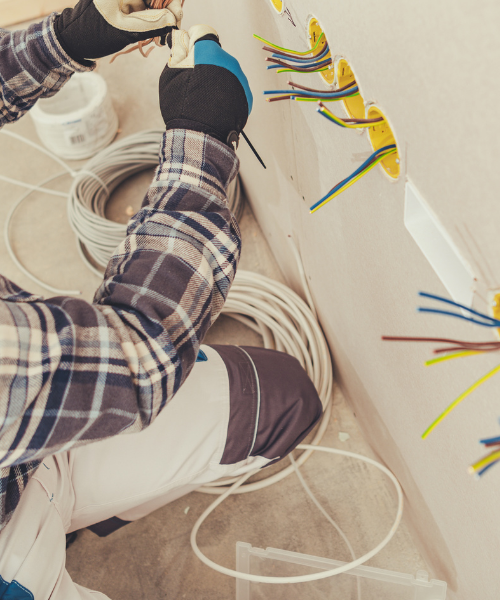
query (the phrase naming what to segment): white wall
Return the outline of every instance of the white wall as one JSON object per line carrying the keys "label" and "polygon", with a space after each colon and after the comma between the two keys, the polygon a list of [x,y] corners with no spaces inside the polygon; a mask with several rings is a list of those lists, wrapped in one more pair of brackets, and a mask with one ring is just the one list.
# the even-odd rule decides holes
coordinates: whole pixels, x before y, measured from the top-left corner
{"label": "white wall", "polygon": [[[461,359],[425,369],[422,362],[430,356],[431,346],[381,343],[381,334],[493,339],[493,332],[447,318],[416,314],[418,289],[446,295],[445,289],[403,225],[405,177],[410,178],[438,216],[477,278],[474,306],[485,310],[487,290],[500,287],[500,236],[498,100],[500,93],[498,77],[500,4],[493,0],[472,3],[461,0],[378,1],[356,0],[286,0],[297,27],[275,12],[269,0],[188,0],[185,25],[208,21],[219,30],[224,47],[236,55],[249,77],[255,95],[255,108],[246,131],[269,167],[265,172],[242,143],[242,172],[253,209],[287,278],[293,284],[297,281],[294,262],[287,243],[290,235],[300,248],[318,310],[333,353],[337,375],[373,447],[400,478],[408,497],[407,512],[436,576],[449,582],[452,599],[499,598],[500,570],[495,567],[500,548],[499,466],[478,482],[467,473],[467,466],[481,455],[478,438],[499,433],[497,392],[500,382],[493,379],[464,402],[425,442],[419,438],[424,429],[454,398],[499,361],[495,356]],[[288,47],[306,49],[305,24],[310,12],[321,20],[334,54],[345,55],[352,64],[365,99],[382,107],[396,132],[401,155],[403,176],[394,184],[378,168],[313,216],[307,208],[371,154],[366,135],[332,126],[315,112],[313,103],[265,103],[261,90],[284,87],[287,76],[266,72],[261,44],[251,38],[254,32]],[[302,79],[321,88],[320,75],[312,74]],[[332,110],[343,117],[340,104]]]}

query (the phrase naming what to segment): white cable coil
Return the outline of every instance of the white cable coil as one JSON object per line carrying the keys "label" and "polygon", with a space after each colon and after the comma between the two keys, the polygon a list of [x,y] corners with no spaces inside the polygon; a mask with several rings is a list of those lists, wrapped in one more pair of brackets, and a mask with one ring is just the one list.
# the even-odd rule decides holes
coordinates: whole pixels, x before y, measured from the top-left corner
{"label": "white cable coil", "polygon": [[[79,255],[88,268],[98,277],[102,277],[102,272],[96,267],[105,268],[117,247],[126,236],[127,226],[107,219],[105,215],[106,206],[114,189],[127,178],[147,169],[158,167],[158,156],[163,130],[150,130],[137,133],[116,142],[100,152],[94,157],[79,171],[74,171],[63,161],[48,150],[35,143],[19,135],[4,129],[1,133],[35,148],[53,159],[65,168],[65,172],[44,180],[39,186],[29,184],[0,175],[0,179],[29,189],[11,208],[4,226],[4,237],[8,252],[16,266],[31,280],[45,289],[58,295],[79,295],[80,291],[60,289],[45,283],[31,273],[17,258],[9,236],[10,225],[15,213],[23,202],[35,191],[68,199],[68,218],[71,226],[77,237]],[[240,179],[237,175],[228,187],[227,194],[229,207],[238,220],[243,209]],[[48,188],[42,187],[66,173],[74,178],[69,194]],[[87,254],[83,251],[82,246],[86,249]]]}
{"label": "white cable coil", "polygon": [[[94,262],[101,267],[105,268],[117,247],[126,236],[127,225],[108,220],[105,214],[107,204],[114,189],[126,179],[144,170],[158,166],[158,152],[164,130],[149,130],[132,135],[114,143],[91,159],[76,176],[71,187],[68,203],[68,217],[72,228]],[[237,176],[228,189],[228,201],[231,208],[236,214],[241,206],[239,177]],[[82,258],[92,271],[97,272],[91,263],[82,252]]]}

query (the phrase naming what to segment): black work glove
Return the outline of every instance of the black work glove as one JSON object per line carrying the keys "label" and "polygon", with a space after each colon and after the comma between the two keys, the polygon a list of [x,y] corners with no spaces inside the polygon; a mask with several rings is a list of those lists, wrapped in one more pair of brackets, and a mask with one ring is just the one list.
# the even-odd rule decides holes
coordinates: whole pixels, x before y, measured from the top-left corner
{"label": "black work glove", "polygon": [[56,35],[62,47],[71,58],[85,65],[91,60],[110,55],[122,50],[128,45],[155,37],[164,37],[175,27],[179,27],[182,16],[182,0],[173,0],[167,9],[148,9],[143,0],[82,0],[72,9],[68,8],[56,17],[54,25]]}
{"label": "black work glove", "polygon": [[253,99],[248,82],[237,60],[222,49],[219,43],[217,33],[210,26],[200,25],[192,28],[188,32],[175,30],[168,36],[172,49],[172,55],[160,78],[159,89],[161,112],[167,129],[187,129],[205,133],[223,142],[233,149],[237,148],[240,134],[246,124],[252,108]]}

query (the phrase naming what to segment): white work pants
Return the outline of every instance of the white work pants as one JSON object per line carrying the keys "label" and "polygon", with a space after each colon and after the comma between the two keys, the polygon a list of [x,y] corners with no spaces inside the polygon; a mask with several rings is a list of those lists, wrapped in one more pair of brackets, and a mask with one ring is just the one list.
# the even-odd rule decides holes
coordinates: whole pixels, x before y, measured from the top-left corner
{"label": "white work pants", "polygon": [[197,363],[182,388],[151,426],[138,434],[124,435],[46,458],[31,479],[11,520],[0,534],[0,597],[4,595],[11,600],[80,600],[106,596],[86,589],[73,582],[65,568],[65,534],[117,517],[124,521],[136,520],[208,482],[263,466],[271,461],[261,457],[250,457],[236,464],[220,464],[225,449],[230,413],[230,394],[227,370],[219,354],[211,348],[203,347],[209,361]]}

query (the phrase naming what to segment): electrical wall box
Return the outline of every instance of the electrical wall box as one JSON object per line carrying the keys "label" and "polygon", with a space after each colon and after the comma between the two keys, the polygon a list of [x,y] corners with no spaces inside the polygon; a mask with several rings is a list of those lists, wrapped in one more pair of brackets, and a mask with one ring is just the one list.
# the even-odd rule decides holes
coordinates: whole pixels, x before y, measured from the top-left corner
{"label": "electrical wall box", "polygon": [[271,0],[271,2],[273,6],[280,15],[283,12],[284,6],[283,0]]}
{"label": "electrical wall box", "polygon": [[[302,600],[307,597],[317,600],[339,600],[356,599],[358,595],[357,585],[359,581],[362,600],[446,600],[447,583],[436,580],[429,581],[427,571],[420,571],[414,576],[371,567],[361,566],[342,574],[313,582],[294,584],[261,584],[237,579],[236,600]],[[236,547],[237,551],[237,571],[244,573],[267,576],[299,576],[324,571],[345,565],[347,563],[270,548],[266,549],[253,548],[250,544],[238,542]]]}
{"label": "electrical wall box", "polygon": [[404,222],[407,229],[454,300],[467,306],[471,306],[475,289],[475,277],[470,267],[461,255],[458,249],[434,213],[413,184],[409,180],[406,184],[405,197],[405,207]]}
{"label": "electrical wall box", "polygon": [[[309,45],[311,49],[315,47],[318,40],[323,33],[324,36],[317,54],[319,54],[328,42],[326,35],[319,22],[315,17],[311,16],[308,22],[307,31],[309,41]],[[332,65],[326,70],[322,71],[319,73],[322,79],[330,86],[334,84],[335,78],[335,72]],[[331,50],[323,60],[332,59]]]}

